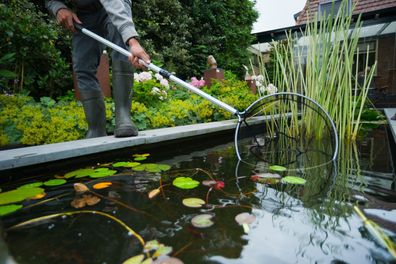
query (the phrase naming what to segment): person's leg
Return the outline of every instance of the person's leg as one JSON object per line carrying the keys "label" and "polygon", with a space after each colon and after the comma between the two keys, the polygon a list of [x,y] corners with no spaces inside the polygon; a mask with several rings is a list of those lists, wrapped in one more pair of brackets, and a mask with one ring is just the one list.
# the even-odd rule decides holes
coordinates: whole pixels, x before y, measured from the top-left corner
{"label": "person's leg", "polygon": [[[138,135],[138,129],[132,121],[130,116],[132,96],[133,80],[133,66],[128,62],[127,57],[113,50],[112,55],[112,87],[113,97],[115,104],[115,115],[116,125],[114,133],[115,137],[125,137]],[[127,49],[127,48],[120,35],[109,19],[106,26],[109,40],[118,45]]]}
{"label": "person's leg", "polygon": [[[99,83],[96,77],[97,68],[99,64],[101,54],[103,49],[101,44],[80,32],[78,32],[73,35],[72,45],[73,63],[73,68],[76,75],[78,87],[81,97],[81,101],[83,105],[86,118],[88,125],[88,131],[86,138],[106,136],[106,130],[105,107],[103,96]],[[82,15],[80,17],[85,27],[97,33],[103,33],[103,31],[95,25],[94,16]]]}

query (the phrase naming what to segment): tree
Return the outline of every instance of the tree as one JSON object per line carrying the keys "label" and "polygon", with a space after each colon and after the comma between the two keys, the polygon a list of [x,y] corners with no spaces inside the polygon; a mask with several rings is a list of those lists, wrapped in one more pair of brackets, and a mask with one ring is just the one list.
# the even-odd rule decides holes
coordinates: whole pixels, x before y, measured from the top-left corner
{"label": "tree", "polygon": [[203,71],[207,68],[206,62],[208,55],[214,55],[220,67],[235,72],[241,77],[244,71],[241,64],[247,64],[249,55],[246,50],[254,39],[251,35],[252,26],[258,15],[254,8],[254,3],[248,0],[133,0],[134,18],[138,31],[142,33],[142,40],[154,58],[158,58],[164,62],[166,68],[176,72],[181,77],[201,76]]}

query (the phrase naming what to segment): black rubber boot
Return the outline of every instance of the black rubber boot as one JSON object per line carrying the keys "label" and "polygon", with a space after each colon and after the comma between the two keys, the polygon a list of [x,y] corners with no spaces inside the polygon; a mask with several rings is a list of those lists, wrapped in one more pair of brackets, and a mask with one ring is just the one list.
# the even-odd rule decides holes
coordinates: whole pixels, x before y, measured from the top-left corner
{"label": "black rubber boot", "polygon": [[115,104],[115,116],[116,124],[114,133],[115,137],[123,137],[138,136],[138,130],[134,123],[131,120],[131,115],[130,117],[132,95],[133,75],[133,69],[129,62],[117,60],[113,60],[112,65],[112,81],[113,97]]}
{"label": "black rubber boot", "polygon": [[82,102],[86,118],[88,125],[88,131],[85,138],[93,138],[98,137],[107,136],[106,130],[106,126],[105,105],[104,100],[102,94],[98,94],[94,95],[88,92],[80,92],[81,96],[81,102]]}

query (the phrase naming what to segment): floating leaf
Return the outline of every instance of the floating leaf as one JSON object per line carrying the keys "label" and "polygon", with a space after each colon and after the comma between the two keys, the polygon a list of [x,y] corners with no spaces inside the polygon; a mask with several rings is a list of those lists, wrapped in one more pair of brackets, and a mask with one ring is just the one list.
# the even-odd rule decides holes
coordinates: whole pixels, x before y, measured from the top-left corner
{"label": "floating leaf", "polygon": [[282,172],[287,170],[288,169],[282,166],[277,165],[273,165],[269,167],[270,170]]}
{"label": "floating leaf", "polygon": [[155,189],[151,191],[150,191],[148,195],[149,199],[151,199],[158,195],[160,193],[160,189],[158,188],[156,189]]}
{"label": "floating leaf", "polygon": [[162,171],[166,171],[170,169],[172,167],[170,165],[164,164],[157,164],[160,170]]}
{"label": "floating leaf", "polygon": [[193,178],[187,177],[178,177],[173,180],[173,185],[179,188],[184,189],[192,189],[197,187],[200,183],[198,181],[191,179]]}
{"label": "floating leaf", "polygon": [[240,225],[242,225],[245,233],[248,233],[249,231],[249,224],[253,223],[256,219],[257,218],[253,215],[245,212],[246,213],[241,213],[239,214],[235,217],[235,221]]}
{"label": "floating leaf", "polygon": [[46,186],[57,186],[65,184],[67,181],[64,179],[53,179],[49,180],[43,183]]}
{"label": "floating leaf", "polygon": [[137,161],[142,161],[147,159],[147,157],[141,156],[137,157],[135,157],[134,160]]}
{"label": "floating leaf", "polygon": [[23,207],[21,206],[23,205],[11,204],[10,205],[6,205],[0,206],[0,216],[3,216],[9,214],[18,210]]}
{"label": "floating leaf", "polygon": [[151,155],[147,153],[146,153],[142,154],[134,154],[133,157],[147,157]]}
{"label": "floating leaf", "polygon": [[202,185],[206,186],[210,186],[208,187],[212,186],[218,182],[214,180],[204,180],[203,182],[202,180]]}
{"label": "floating leaf", "polygon": [[34,183],[29,183],[21,186],[19,187],[18,188],[18,189],[31,188],[35,187],[39,187],[43,185],[43,182],[32,182]]}
{"label": "floating leaf", "polygon": [[97,168],[99,169],[95,169],[94,172],[88,175],[91,178],[100,178],[114,175],[114,174],[118,172],[115,170],[111,170],[107,168]]}
{"label": "floating leaf", "polygon": [[74,177],[79,178],[88,176],[96,171],[93,169],[87,168],[89,169],[80,169],[69,172],[64,175],[64,176],[66,179]]}
{"label": "floating leaf", "polygon": [[136,162],[117,162],[115,163],[111,166],[116,167],[125,167],[130,168],[135,167],[141,164],[142,163]]}
{"label": "floating leaf", "polygon": [[156,251],[153,256],[154,257],[158,257],[162,255],[167,255],[173,251],[172,247],[163,245],[164,244],[160,244],[159,248]]}
{"label": "floating leaf", "polygon": [[1,193],[0,194],[0,205],[8,204],[22,201],[28,198],[34,197],[35,196],[44,192],[44,189],[35,187],[31,187],[33,188],[26,188],[18,189]]}
{"label": "floating leaf", "polygon": [[144,260],[141,264],[152,264],[153,263],[153,259],[152,258],[148,258]]}
{"label": "floating leaf", "polygon": [[100,202],[100,198],[96,196],[90,195],[84,195],[80,198],[76,198],[71,202],[71,206],[72,206],[77,209],[85,207],[87,205],[91,206],[96,204]]}
{"label": "floating leaf", "polygon": [[160,164],[148,163],[146,164],[142,164],[138,166],[132,168],[133,170],[137,171],[141,171],[154,172],[152,173],[158,172],[165,171],[170,169],[170,166],[165,164]]}
{"label": "floating leaf", "polygon": [[37,200],[44,198],[46,195],[46,193],[42,193],[40,194],[39,194],[35,196],[30,198],[30,199]]}
{"label": "floating leaf", "polygon": [[215,223],[211,220],[213,217],[213,215],[209,214],[203,214],[195,216],[191,220],[191,222],[194,227],[201,228],[206,228],[211,226]]}
{"label": "floating leaf", "polygon": [[182,200],[183,205],[184,205],[188,207],[194,208],[198,208],[202,207],[205,203],[205,201],[199,198],[186,198]]}
{"label": "floating leaf", "polygon": [[155,250],[159,248],[160,244],[157,240],[151,240],[147,242],[146,243],[144,246],[144,252],[148,252],[152,250]]}
{"label": "floating leaf", "polygon": [[144,256],[145,255],[141,254],[136,256],[135,256],[128,259],[121,264],[141,264],[142,260],[143,262]]}
{"label": "floating leaf", "polygon": [[109,187],[113,184],[110,182],[102,182],[98,183],[94,185],[93,184],[93,189],[98,189],[96,190],[100,189],[104,189]]}
{"label": "floating leaf", "polygon": [[306,182],[306,180],[302,178],[294,176],[287,176],[283,178],[282,178],[281,182],[284,183],[295,184],[300,185],[304,185]]}
{"label": "floating leaf", "polygon": [[79,193],[83,193],[89,190],[89,189],[85,184],[81,183],[75,183],[73,186],[75,191]]}
{"label": "floating leaf", "polygon": [[265,173],[263,173],[261,174],[252,175],[250,180],[264,184],[276,184],[280,182],[281,177],[279,174]]}

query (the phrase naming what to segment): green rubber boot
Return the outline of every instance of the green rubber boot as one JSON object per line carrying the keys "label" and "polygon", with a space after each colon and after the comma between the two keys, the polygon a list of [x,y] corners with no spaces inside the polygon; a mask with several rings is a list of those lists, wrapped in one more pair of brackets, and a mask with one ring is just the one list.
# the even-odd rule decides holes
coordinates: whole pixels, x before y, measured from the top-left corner
{"label": "green rubber boot", "polygon": [[131,115],[130,117],[132,95],[133,75],[133,69],[129,62],[123,61],[113,60],[112,65],[112,77],[113,97],[115,104],[115,118],[116,124],[114,133],[115,137],[123,137],[138,136],[138,130],[135,124],[131,120]]}
{"label": "green rubber boot", "polygon": [[103,97],[101,93],[96,93],[80,91],[81,96],[81,100],[84,109],[86,120],[88,124],[88,131],[85,138],[93,138],[98,137],[107,136],[106,129],[105,105]]}

